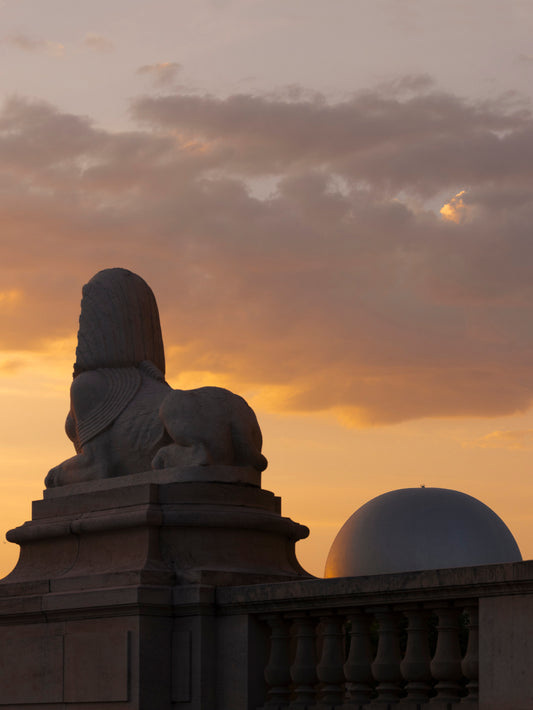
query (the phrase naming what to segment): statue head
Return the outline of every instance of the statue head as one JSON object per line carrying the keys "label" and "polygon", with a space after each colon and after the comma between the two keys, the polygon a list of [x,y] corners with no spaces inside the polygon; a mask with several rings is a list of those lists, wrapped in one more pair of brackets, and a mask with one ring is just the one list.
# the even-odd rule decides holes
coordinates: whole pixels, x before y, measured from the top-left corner
{"label": "statue head", "polygon": [[99,368],[110,368],[138,366],[142,361],[151,361],[164,375],[165,363],[163,343],[158,310],[153,292],[142,278],[128,270],[120,268],[112,268],[100,271],[83,287],[76,354],[76,362],[74,366],[74,376],[82,372]]}

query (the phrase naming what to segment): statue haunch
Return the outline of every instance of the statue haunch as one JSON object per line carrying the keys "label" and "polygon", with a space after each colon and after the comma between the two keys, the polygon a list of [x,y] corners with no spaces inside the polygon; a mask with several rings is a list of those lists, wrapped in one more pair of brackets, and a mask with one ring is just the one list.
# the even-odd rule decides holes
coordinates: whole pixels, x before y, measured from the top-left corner
{"label": "statue haunch", "polygon": [[165,366],[164,351],[157,307],[152,291],[140,277],[127,270],[115,268],[99,272],[83,288],[74,377],[70,392],[71,406],[66,422],[66,431],[75,446],[76,455],[50,470],[45,482],[48,487],[173,467],[221,465],[254,467],[260,473],[268,463],[261,453],[262,437],[255,415],[244,399],[222,388],[208,387],[192,390],[172,390],[164,378]]}

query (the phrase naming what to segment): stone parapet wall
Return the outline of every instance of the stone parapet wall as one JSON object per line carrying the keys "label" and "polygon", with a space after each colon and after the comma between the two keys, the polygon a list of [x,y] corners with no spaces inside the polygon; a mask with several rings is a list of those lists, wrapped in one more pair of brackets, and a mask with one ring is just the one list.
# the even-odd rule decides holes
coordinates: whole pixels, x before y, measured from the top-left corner
{"label": "stone parapet wall", "polygon": [[32,580],[0,584],[0,707],[37,710],[98,708],[106,710],[242,710],[306,708],[310,710],[364,710],[397,706],[407,710],[450,710],[459,705],[481,710],[531,710],[533,699],[528,673],[533,661],[529,640],[533,635],[533,562],[356,578],[298,580],[224,587],[208,584],[176,584],[164,578],[148,580],[125,572],[110,579],[95,574],[92,587],[76,578],[52,585]]}
{"label": "stone parapet wall", "polygon": [[[254,633],[269,636],[267,647],[256,651],[264,664],[262,708],[350,708],[391,707],[398,704],[408,710],[425,708],[449,710],[458,705],[485,710],[531,710],[533,695],[528,678],[533,656],[529,643],[533,629],[533,562],[355,578],[345,578],[222,588],[215,590],[218,615],[250,620],[262,627]],[[242,665],[232,678],[232,661],[227,659],[219,698],[231,697],[235,687],[244,684]],[[251,704],[221,701],[220,708],[253,708]],[[251,659],[250,676],[257,677],[257,659]]]}
{"label": "stone parapet wall", "polygon": [[405,710],[449,710],[459,703],[483,710],[531,710],[533,702],[529,679],[533,653],[525,639],[533,638],[533,562],[324,580],[310,577],[296,562],[294,544],[308,529],[281,515],[279,498],[255,485],[207,481],[171,481],[140,476],[129,486],[113,481],[79,484],[84,490],[66,487],[33,504],[33,519],[7,534],[22,549],[18,565],[0,584],[0,706],[16,710],[254,710],[357,710],[401,704]]}

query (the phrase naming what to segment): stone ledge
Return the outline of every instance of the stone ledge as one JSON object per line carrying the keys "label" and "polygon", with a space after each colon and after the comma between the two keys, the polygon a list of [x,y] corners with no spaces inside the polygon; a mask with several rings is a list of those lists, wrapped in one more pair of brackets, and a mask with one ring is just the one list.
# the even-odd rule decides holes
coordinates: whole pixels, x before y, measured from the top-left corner
{"label": "stone ledge", "polygon": [[246,466],[234,466],[214,465],[212,466],[193,466],[180,468],[176,467],[149,471],[110,478],[103,478],[46,489],[43,493],[43,499],[48,500],[62,498],[74,495],[128,488],[141,484],[153,483],[158,484],[202,482],[213,483],[227,483],[252,486],[257,488],[261,487],[261,474],[256,469]]}
{"label": "stone ledge", "polygon": [[304,579],[299,581],[224,587],[217,588],[217,605],[223,614],[257,613],[263,611],[285,611],[329,608],[329,609],[364,606],[388,603],[400,604],[404,602],[432,602],[436,600],[464,600],[483,597],[529,594],[533,592],[533,561],[439,570],[432,570],[363,577],[353,577],[322,579]]}
{"label": "stone ledge", "polygon": [[[241,506],[266,510],[280,514],[281,508],[280,498],[269,491],[252,486],[230,483],[209,483],[200,481],[174,482],[167,483],[138,482],[126,487],[110,487],[106,489],[65,494],[59,497],[50,497],[47,490],[43,500],[34,501],[32,505],[33,522],[50,518],[59,519],[68,514],[80,514],[114,510],[146,504],[172,505],[177,504],[192,506],[198,505]],[[75,488],[75,486],[65,486],[65,491]],[[122,478],[129,480],[136,476]]]}

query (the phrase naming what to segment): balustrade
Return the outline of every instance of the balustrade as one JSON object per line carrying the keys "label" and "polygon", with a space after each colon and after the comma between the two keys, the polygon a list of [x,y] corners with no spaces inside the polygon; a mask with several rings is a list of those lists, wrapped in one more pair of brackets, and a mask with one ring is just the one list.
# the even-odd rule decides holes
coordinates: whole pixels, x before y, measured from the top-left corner
{"label": "balustrade", "polygon": [[[264,614],[262,618],[270,627],[270,655],[265,671],[268,693],[264,710],[365,710],[371,707],[388,708],[397,704],[407,709],[434,706],[436,710],[457,703],[468,703],[473,710],[478,704],[478,641],[477,600],[463,605],[450,603],[388,605],[334,610]],[[459,639],[460,617],[464,607],[468,616],[466,652],[462,658]],[[438,617],[435,650],[431,658],[429,620],[432,612]],[[373,623],[377,629],[377,644],[372,642]],[[403,642],[403,627],[406,621],[407,625]]]}
{"label": "balustrade", "polygon": [[396,702],[402,694],[402,677],[400,669],[401,657],[399,638],[399,622],[397,613],[386,610],[379,610],[375,613],[379,624],[379,637],[377,653],[371,667],[374,678],[377,682],[377,696],[376,703],[385,703]]}
{"label": "balustrade", "polygon": [[265,706],[271,710],[282,710],[289,705],[291,678],[289,668],[290,662],[289,633],[287,621],[280,614],[270,614],[262,618],[269,624],[271,631],[271,640],[269,660],[264,673],[268,688],[268,698]]}
{"label": "balustrade", "polygon": [[478,631],[478,606],[471,604],[466,607],[466,611],[468,615],[468,643],[466,653],[461,664],[463,675],[468,681],[466,686],[467,694],[463,699],[462,703],[477,703],[478,701],[479,636]]}
{"label": "balustrade", "polygon": [[320,707],[324,710],[333,710],[342,703],[344,696],[344,646],[343,619],[337,616],[323,616],[320,620],[322,650],[317,668],[317,677],[321,684],[320,693]]}
{"label": "balustrade", "polygon": [[299,710],[310,710],[314,707],[315,695],[315,687],[318,681],[316,670],[316,638],[315,633],[316,619],[305,616],[294,617],[293,628],[296,647],[294,660],[290,668],[290,673],[294,686],[294,698],[290,707]]}
{"label": "balustrade", "polygon": [[320,707],[324,710],[332,710],[342,704],[344,696],[344,650],[343,619],[334,615],[321,617],[321,636],[322,648],[320,660],[317,666],[317,677],[321,684],[320,693]]}
{"label": "balustrade", "polygon": [[435,686],[436,694],[435,700],[444,704],[457,702],[460,697],[463,687],[461,683],[462,676],[461,657],[459,638],[459,619],[460,609],[446,606],[435,610],[438,616],[438,633],[436,650],[430,664],[432,676],[437,682]]}
{"label": "balustrade", "polygon": [[374,694],[374,686],[371,666],[373,658],[373,653],[370,635],[370,625],[371,617],[360,610],[349,613],[347,620],[349,643],[349,649],[348,656],[344,665],[344,671],[347,684],[347,708],[353,708],[357,710],[361,706],[369,702]]}
{"label": "balustrade", "polygon": [[403,611],[408,620],[406,649],[403,659],[400,664],[401,673],[406,682],[405,689],[406,693],[405,702],[423,703],[428,700],[432,688],[430,664],[431,658],[429,643],[428,617],[429,613],[425,610],[417,608],[413,608]]}

